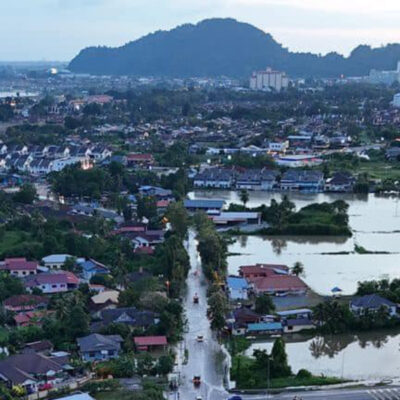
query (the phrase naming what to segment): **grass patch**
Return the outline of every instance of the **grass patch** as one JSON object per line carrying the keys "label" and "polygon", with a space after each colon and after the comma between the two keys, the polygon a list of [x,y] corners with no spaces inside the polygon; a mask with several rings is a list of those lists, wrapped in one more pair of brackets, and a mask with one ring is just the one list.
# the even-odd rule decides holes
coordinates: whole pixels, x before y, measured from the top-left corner
{"label": "grass patch", "polygon": [[[257,367],[255,358],[253,358],[241,355],[237,355],[232,359],[231,377],[236,383],[236,387],[241,390],[262,389],[268,389],[268,372],[266,368]],[[334,377],[318,376],[314,376],[306,370],[300,370],[298,375],[292,375],[284,377],[271,377],[269,384],[270,389],[301,386],[318,386],[338,384],[349,381]]]}
{"label": "grass patch", "polygon": [[333,377],[317,376],[312,376],[308,378],[300,378],[296,376],[292,376],[285,378],[275,378],[271,379],[270,383],[270,387],[273,388],[298,387],[296,386],[318,386],[338,384],[342,383],[347,381],[342,379]]}

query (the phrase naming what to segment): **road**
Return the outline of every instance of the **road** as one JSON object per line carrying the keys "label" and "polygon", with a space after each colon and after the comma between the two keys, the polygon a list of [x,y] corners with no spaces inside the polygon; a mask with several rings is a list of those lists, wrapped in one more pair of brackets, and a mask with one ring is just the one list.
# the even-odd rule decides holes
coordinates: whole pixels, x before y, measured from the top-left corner
{"label": "road", "polygon": [[[201,269],[201,265],[200,258],[197,251],[197,244],[194,233],[190,232],[188,241],[186,245],[187,250],[190,257],[191,268],[187,282],[187,292],[184,300],[184,304],[188,324],[184,339],[184,344],[188,352],[188,362],[181,365],[181,386],[179,390],[180,396],[180,400],[194,400],[198,396],[202,396],[202,400],[214,400],[227,399],[229,396],[223,387],[224,373],[224,356],[219,344],[210,328],[209,320],[206,315],[207,309],[207,301],[206,297],[207,285]],[[201,384],[199,388],[195,388],[192,382],[193,377],[197,375],[201,377]],[[193,296],[197,293],[199,300],[198,304],[193,304]],[[197,342],[197,335],[201,335],[205,338],[203,343]]]}
{"label": "road", "polygon": [[256,396],[243,396],[243,400],[264,400],[268,399],[273,400],[292,400],[295,398],[303,400],[378,400],[400,400],[400,387],[395,387],[389,388],[382,388],[378,389],[374,388],[350,389],[324,390],[309,392],[286,393],[277,395],[268,396],[264,395]]}
{"label": "road", "polygon": [[[212,331],[206,314],[207,310],[207,301],[206,297],[207,285],[201,269],[201,262],[197,250],[197,244],[194,233],[190,231],[189,238],[186,244],[186,248],[190,257],[190,263],[191,267],[187,281],[187,290],[184,300],[184,307],[186,311],[187,327],[182,345],[179,350],[180,356],[180,361],[177,368],[180,374],[180,386],[178,392],[170,393],[169,400],[195,400],[200,395],[202,400],[227,400],[231,396],[225,389],[223,384],[227,362],[221,347]],[[400,400],[400,387],[395,386],[391,387],[350,389],[338,389],[284,393],[271,395],[260,394],[256,395],[242,395],[243,400],[291,400],[295,398],[305,400]],[[195,388],[192,382],[193,376],[201,376],[201,387]],[[187,363],[182,363],[184,348],[188,350],[188,358]],[[198,304],[193,304],[193,297],[196,293],[200,299]],[[203,343],[197,341],[197,335],[201,335],[205,338]]]}

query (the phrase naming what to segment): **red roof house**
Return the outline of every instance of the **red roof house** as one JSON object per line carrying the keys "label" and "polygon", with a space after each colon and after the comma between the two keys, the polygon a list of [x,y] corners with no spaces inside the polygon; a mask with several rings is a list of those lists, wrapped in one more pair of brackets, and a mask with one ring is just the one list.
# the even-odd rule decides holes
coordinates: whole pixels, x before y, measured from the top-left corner
{"label": "red roof house", "polygon": [[287,274],[290,268],[285,265],[277,264],[256,264],[254,265],[240,266],[240,275],[246,279],[250,278],[265,277],[274,275],[279,274]]}
{"label": "red roof house", "polygon": [[281,294],[285,293],[292,294],[305,294],[307,291],[307,286],[299,277],[292,275],[281,275],[278,274],[270,276],[253,278],[249,281],[253,284],[253,288],[256,293]]}
{"label": "red roof house", "polygon": [[138,336],[134,337],[134,342],[137,349],[137,350],[142,351],[147,351],[160,348],[164,349],[167,345],[168,344],[166,336]]}
{"label": "red roof house", "polygon": [[11,274],[18,277],[22,277],[36,274],[37,272],[38,263],[35,261],[27,261],[26,258],[6,258],[3,263],[0,264],[0,269],[8,271]]}
{"label": "red roof house", "polygon": [[15,311],[13,312],[24,311],[32,311],[38,308],[42,307],[46,307],[49,301],[46,297],[28,294],[21,295],[16,295],[8,298],[3,301],[4,308],[9,311]]}

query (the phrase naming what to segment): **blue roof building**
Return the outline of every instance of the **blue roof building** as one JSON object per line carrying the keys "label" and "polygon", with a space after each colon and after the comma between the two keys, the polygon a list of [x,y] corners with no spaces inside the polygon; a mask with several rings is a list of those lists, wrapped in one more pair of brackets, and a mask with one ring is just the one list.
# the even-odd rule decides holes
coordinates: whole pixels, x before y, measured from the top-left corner
{"label": "blue roof building", "polygon": [[247,331],[247,333],[264,334],[273,334],[280,333],[283,331],[283,327],[281,322],[260,322],[258,323],[252,323],[248,324]]}
{"label": "blue roof building", "polygon": [[83,279],[87,281],[91,281],[90,280],[94,275],[103,274],[109,274],[110,272],[108,268],[102,264],[92,259],[90,259],[79,263],[78,262],[79,268],[80,266],[82,270],[81,274]]}
{"label": "blue roof building", "polygon": [[230,299],[233,300],[247,300],[248,298],[248,290],[249,286],[247,282],[244,278],[238,277],[228,277],[227,279],[227,283],[229,294]]}

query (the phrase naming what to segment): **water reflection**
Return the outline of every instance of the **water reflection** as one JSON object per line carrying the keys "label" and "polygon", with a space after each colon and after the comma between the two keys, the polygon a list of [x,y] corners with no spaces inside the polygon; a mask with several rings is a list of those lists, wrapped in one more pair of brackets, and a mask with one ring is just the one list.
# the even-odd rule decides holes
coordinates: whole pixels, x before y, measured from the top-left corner
{"label": "water reflection", "polygon": [[[400,336],[398,331],[385,331],[353,333],[312,337],[298,335],[284,336],[289,363],[295,372],[302,368],[306,368],[315,374],[323,374],[333,376],[342,376],[349,379],[390,378],[397,377],[400,372],[400,364],[399,360],[400,352]],[[255,349],[271,351],[273,340],[254,342],[245,354],[252,355]]]}

